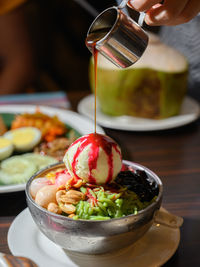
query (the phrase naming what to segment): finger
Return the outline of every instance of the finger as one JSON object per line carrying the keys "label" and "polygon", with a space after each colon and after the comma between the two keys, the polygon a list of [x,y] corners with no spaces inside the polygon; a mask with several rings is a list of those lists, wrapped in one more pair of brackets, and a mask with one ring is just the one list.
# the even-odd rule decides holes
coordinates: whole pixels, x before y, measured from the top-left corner
{"label": "finger", "polygon": [[137,11],[142,12],[148,10],[153,6],[161,1],[162,0],[131,0],[128,2],[128,6],[135,9]]}
{"label": "finger", "polygon": [[200,11],[200,1],[198,0],[190,0],[192,1],[188,1],[184,8],[177,18],[169,23],[168,25],[172,26],[181,24],[189,22],[189,21],[197,15]]}
{"label": "finger", "polygon": [[161,4],[154,6],[149,10],[148,9],[147,14],[145,18],[145,22],[149,25],[167,25],[172,22],[172,21],[177,19],[177,18],[181,13],[183,11],[189,0],[175,0],[177,1],[171,0],[166,0],[163,2],[165,3],[161,5]]}

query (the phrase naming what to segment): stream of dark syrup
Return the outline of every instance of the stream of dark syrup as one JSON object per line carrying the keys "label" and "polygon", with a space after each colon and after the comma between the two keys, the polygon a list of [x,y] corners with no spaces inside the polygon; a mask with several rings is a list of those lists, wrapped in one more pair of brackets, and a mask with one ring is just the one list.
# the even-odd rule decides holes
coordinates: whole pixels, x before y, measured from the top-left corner
{"label": "stream of dark syrup", "polygon": [[96,104],[97,96],[97,69],[98,53],[99,53],[96,47],[97,42],[101,39],[108,33],[109,29],[105,28],[97,30],[94,32],[90,33],[87,37],[85,42],[87,47],[90,48],[90,49],[92,52],[94,60],[94,88],[95,100],[94,107],[95,105],[94,112],[94,119],[95,127],[94,125],[95,132],[96,134],[96,108],[97,108]]}

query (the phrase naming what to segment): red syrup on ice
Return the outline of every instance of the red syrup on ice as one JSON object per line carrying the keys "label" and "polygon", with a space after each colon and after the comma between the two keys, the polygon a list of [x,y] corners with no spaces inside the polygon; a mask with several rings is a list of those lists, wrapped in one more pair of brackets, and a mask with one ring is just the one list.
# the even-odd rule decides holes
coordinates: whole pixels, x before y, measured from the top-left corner
{"label": "red syrup on ice", "polygon": [[76,166],[78,157],[83,150],[89,145],[90,145],[90,150],[88,156],[89,175],[88,179],[90,184],[96,184],[96,180],[93,176],[91,171],[97,169],[97,164],[99,152],[100,147],[105,153],[106,153],[109,167],[108,174],[106,181],[106,183],[108,183],[112,180],[113,174],[113,156],[112,149],[116,149],[114,150],[121,155],[116,143],[110,138],[104,135],[99,134],[95,133],[93,133],[82,137],[76,140],[73,144],[74,145],[79,142],[80,142],[73,159],[72,164],[72,170],[74,174],[75,174],[77,178],[81,178],[76,174]]}

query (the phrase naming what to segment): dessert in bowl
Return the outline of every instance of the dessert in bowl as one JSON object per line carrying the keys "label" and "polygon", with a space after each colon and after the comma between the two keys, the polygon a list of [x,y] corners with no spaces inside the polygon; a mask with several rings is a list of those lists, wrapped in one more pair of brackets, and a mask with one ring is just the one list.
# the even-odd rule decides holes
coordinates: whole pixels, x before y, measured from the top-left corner
{"label": "dessert in bowl", "polygon": [[111,138],[94,133],[80,138],[73,143],[67,151],[63,162],[57,163],[46,168],[34,175],[28,182],[26,188],[27,203],[32,216],[39,229],[52,241],[66,250],[80,253],[91,254],[97,254],[106,253],[123,248],[133,243],[143,236],[153,223],[155,212],[160,208],[163,190],[162,183],[156,174],[147,168],[135,163],[127,161],[122,161],[120,148]]}

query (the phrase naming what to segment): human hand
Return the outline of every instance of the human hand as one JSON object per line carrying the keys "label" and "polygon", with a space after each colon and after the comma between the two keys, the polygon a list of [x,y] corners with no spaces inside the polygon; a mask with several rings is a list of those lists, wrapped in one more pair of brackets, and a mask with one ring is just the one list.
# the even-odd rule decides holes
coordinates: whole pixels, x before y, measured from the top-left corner
{"label": "human hand", "polygon": [[[163,1],[157,0],[130,0],[128,4],[128,6],[133,8],[137,11],[142,12],[146,12],[145,21],[148,25],[152,26],[163,25],[176,25],[186,23],[188,22],[196,16],[200,11],[200,0],[167,0]],[[160,3],[163,2],[163,4]]]}

